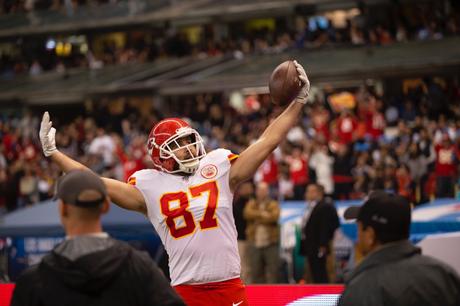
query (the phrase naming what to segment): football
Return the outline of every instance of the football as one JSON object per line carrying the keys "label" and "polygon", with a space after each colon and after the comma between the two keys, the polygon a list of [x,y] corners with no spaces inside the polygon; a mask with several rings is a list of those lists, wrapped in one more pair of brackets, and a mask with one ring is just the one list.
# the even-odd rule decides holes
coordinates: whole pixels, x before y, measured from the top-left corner
{"label": "football", "polygon": [[279,105],[283,106],[289,104],[298,94],[302,86],[302,84],[300,80],[294,63],[291,59],[282,63],[275,68],[271,75],[269,82],[269,89],[271,98],[273,103]]}

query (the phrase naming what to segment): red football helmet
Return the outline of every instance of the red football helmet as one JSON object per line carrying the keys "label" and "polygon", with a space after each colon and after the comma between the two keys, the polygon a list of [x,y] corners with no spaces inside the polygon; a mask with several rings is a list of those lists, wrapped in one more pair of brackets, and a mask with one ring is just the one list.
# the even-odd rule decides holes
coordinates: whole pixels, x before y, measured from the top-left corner
{"label": "red football helmet", "polygon": [[[149,154],[155,167],[168,173],[181,173],[192,174],[198,169],[200,160],[206,155],[202,139],[198,132],[192,128],[188,123],[183,120],[176,118],[169,118],[161,121],[154,126],[150,132],[147,146]],[[176,154],[180,151],[184,156],[181,160]],[[187,138],[186,142],[177,140]]]}

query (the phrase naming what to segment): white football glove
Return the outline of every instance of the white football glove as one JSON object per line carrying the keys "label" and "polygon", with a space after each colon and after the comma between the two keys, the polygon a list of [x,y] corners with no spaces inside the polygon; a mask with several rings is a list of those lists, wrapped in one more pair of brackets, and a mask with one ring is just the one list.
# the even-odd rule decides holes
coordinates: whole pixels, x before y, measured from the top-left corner
{"label": "white football glove", "polygon": [[45,112],[42,119],[39,134],[40,141],[42,145],[43,152],[46,157],[50,156],[57,151],[55,139],[56,129],[52,127],[52,122],[50,122],[50,117],[48,112]]}
{"label": "white football glove", "polygon": [[294,64],[298,73],[300,79],[302,83],[302,87],[297,97],[296,98],[296,102],[303,103],[301,104],[305,104],[307,103],[307,99],[309,95],[310,86],[310,82],[303,67],[298,62],[294,60]]}

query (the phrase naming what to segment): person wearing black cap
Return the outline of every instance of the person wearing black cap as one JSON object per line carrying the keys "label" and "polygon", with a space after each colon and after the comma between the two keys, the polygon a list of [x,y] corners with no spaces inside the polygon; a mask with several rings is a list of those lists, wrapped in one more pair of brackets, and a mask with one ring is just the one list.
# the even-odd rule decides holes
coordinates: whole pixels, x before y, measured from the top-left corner
{"label": "person wearing black cap", "polygon": [[54,248],[39,264],[28,269],[19,277],[13,294],[11,306],[56,305],[164,305],[185,305],[156,265],[147,254],[134,249],[127,244],[111,238],[102,229],[100,216],[109,210],[109,200],[106,188],[102,180],[91,171],[81,170],[73,170],[61,178],[58,182],[57,194],[60,218],[66,234],[65,241]]}
{"label": "person wearing black cap", "polygon": [[345,288],[338,305],[342,306],[377,305],[406,306],[417,305],[439,305],[448,306],[460,305],[460,279],[457,273],[449,266],[433,258],[421,254],[421,250],[408,241],[411,221],[411,206],[404,197],[387,193],[383,191],[375,191],[370,194],[361,207],[349,207],[344,214],[345,219],[356,219],[358,227],[358,247],[365,256],[364,260],[345,279]]}

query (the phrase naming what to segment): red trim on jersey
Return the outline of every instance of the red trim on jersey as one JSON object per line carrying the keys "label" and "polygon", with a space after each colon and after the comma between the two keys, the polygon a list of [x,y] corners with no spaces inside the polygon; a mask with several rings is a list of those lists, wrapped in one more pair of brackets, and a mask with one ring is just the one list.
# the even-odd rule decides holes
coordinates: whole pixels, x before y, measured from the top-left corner
{"label": "red trim on jersey", "polygon": [[136,185],[136,177],[130,177],[127,182],[127,184],[134,185]]}
{"label": "red trim on jersey", "polygon": [[238,154],[234,154],[232,153],[228,155],[228,160],[231,162],[229,163],[233,163],[239,156]]}

